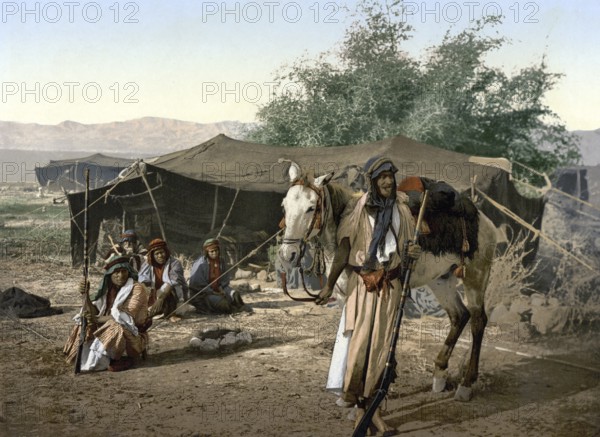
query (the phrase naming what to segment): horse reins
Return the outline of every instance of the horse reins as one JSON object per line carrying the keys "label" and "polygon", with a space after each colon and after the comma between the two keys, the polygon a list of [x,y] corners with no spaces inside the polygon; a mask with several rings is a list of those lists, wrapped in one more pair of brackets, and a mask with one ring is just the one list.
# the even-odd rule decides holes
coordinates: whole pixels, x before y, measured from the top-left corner
{"label": "horse reins", "polygon": [[[315,301],[318,295],[310,292],[306,287],[304,275],[304,270],[301,265],[301,261],[305,253],[307,243],[313,231],[318,229],[318,233],[314,237],[318,237],[323,230],[325,202],[324,203],[323,187],[319,188],[302,178],[298,179],[289,186],[302,185],[311,189],[318,195],[314,213],[308,228],[303,237],[298,239],[282,239],[283,244],[290,244],[299,243],[300,252],[295,266],[299,269],[302,284],[304,291],[311,297],[301,298],[292,297],[287,288],[287,277],[286,272],[280,272],[282,287],[284,294],[294,301],[309,302]],[[279,228],[285,229],[285,215],[279,223]],[[319,280],[321,284],[323,274],[319,272]]]}

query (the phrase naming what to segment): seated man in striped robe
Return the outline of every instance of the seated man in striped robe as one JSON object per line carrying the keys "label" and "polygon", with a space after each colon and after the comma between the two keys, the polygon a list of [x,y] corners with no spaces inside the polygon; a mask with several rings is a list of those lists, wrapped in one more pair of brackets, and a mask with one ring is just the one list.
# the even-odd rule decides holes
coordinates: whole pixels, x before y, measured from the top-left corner
{"label": "seated man in striped robe", "polygon": [[[148,296],[142,285],[137,282],[137,273],[129,263],[129,258],[115,255],[106,263],[103,279],[94,297],[89,299],[83,311],[75,317],[77,324],[72,331],[63,351],[67,357],[67,362],[73,362],[77,354],[80,338],[80,317],[85,317],[88,321],[81,359],[81,371],[98,371],[102,370],[119,371],[129,369],[133,364],[133,360],[144,354],[148,341],[147,330],[152,322],[148,315]],[[80,285],[80,292],[85,293],[90,284],[83,281]]]}

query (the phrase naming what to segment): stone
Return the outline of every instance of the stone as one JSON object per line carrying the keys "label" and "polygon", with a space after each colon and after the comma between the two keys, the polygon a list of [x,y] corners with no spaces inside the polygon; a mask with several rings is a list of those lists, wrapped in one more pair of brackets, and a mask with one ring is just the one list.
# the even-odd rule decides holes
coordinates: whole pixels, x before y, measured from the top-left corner
{"label": "stone", "polygon": [[260,284],[251,284],[250,287],[250,291],[253,292],[261,292],[261,289]]}
{"label": "stone", "polygon": [[509,312],[507,308],[502,304],[500,304],[493,308],[493,309],[490,314],[489,318],[489,322],[492,323],[499,323],[500,320]]}
{"label": "stone", "polygon": [[524,297],[519,297],[515,299],[511,302],[510,309],[509,311],[521,315],[531,310],[531,306],[527,297],[523,296]]}
{"label": "stone", "polygon": [[238,268],[235,274],[234,279],[249,279],[253,277],[254,277],[254,273],[252,271],[248,271],[244,270]]}
{"label": "stone", "polygon": [[246,293],[251,291],[251,287],[247,280],[235,280],[237,281],[232,281],[230,282],[230,286],[237,291],[241,293]]}
{"label": "stone", "polygon": [[222,348],[226,349],[228,348],[232,348],[236,346],[236,333],[232,332],[228,332],[224,337],[220,339],[219,343],[219,347]]}
{"label": "stone", "polygon": [[546,306],[534,306],[532,309],[532,314],[531,323],[536,330],[542,335],[550,333],[558,333],[562,332],[566,326],[569,319],[569,308],[557,306],[552,307]]}
{"label": "stone", "polygon": [[508,311],[507,313],[502,316],[498,322],[499,325],[504,329],[508,328],[506,327],[511,327],[521,322],[522,321],[521,316],[519,314]]}
{"label": "stone", "polygon": [[538,293],[533,293],[530,298],[532,308],[533,307],[546,306],[547,304],[547,299],[545,295]]}
{"label": "stone", "polygon": [[268,275],[266,271],[264,270],[262,270],[258,272],[256,276],[257,280],[263,282],[267,282],[268,278]]}
{"label": "stone", "polygon": [[219,349],[219,341],[214,339],[209,338],[202,340],[196,337],[192,337],[190,341],[190,346],[194,347],[194,348],[204,352],[211,352],[215,351]]}
{"label": "stone", "polygon": [[250,333],[245,331],[243,331],[236,334],[236,346],[241,346],[248,345],[252,343],[252,337]]}

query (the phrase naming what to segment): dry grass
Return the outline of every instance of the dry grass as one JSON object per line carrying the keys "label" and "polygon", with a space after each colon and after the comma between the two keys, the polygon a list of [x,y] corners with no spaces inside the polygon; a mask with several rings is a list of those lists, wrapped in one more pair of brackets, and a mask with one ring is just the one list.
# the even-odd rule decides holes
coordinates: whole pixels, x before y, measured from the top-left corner
{"label": "dry grass", "polygon": [[523,259],[532,251],[525,248],[525,242],[527,241],[518,234],[508,245],[506,250],[495,258],[492,268],[487,289],[485,305],[487,313],[498,304],[509,301],[521,295],[524,291],[533,292],[533,274],[538,263],[528,267],[523,265]]}
{"label": "dry grass", "polygon": [[[547,205],[544,221],[544,225],[553,240],[570,252],[573,256],[566,255],[553,247],[546,246],[543,240],[540,249],[548,253],[548,261],[553,267],[553,276],[548,288],[548,295],[557,298],[563,303],[570,306],[595,305],[600,304],[600,295],[597,290],[600,285],[600,263],[598,243],[599,238],[597,221],[574,216],[572,212],[559,209],[560,205]],[[576,260],[581,260],[593,268],[589,270]]]}
{"label": "dry grass", "polygon": [[70,224],[68,207],[63,204],[53,204],[52,199],[47,197],[42,199],[37,198],[34,192],[19,190],[5,190],[0,195],[0,246],[0,258],[18,259],[24,262],[43,262],[63,264],[68,262],[70,258]]}
{"label": "dry grass", "polygon": [[562,257],[556,267],[554,279],[548,291],[548,296],[555,297],[564,304],[571,306],[600,305],[600,293],[598,293],[598,287],[600,284],[600,277],[597,272],[593,272],[578,264],[574,261],[567,257]]}

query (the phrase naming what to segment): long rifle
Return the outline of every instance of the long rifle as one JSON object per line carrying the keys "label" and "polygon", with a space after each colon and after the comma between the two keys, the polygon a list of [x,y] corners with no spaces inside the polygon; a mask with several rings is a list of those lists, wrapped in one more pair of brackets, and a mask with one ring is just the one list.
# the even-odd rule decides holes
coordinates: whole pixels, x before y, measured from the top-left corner
{"label": "long rifle", "polygon": [[88,217],[89,199],[89,169],[85,169],[85,189],[84,212],[84,227],[83,262],[84,289],[82,309],[80,320],[80,337],[78,349],[75,362],[75,374],[79,374],[81,370],[82,353],[86,336],[87,324],[87,320],[84,314],[89,307],[89,292],[87,284],[88,284],[89,270],[89,248],[88,244],[89,234],[89,221]]}
{"label": "long rifle", "polygon": [[[383,374],[380,386],[376,391],[372,401],[353,433],[351,437],[362,437],[366,436],[369,426],[376,411],[380,404],[385,398],[388,392],[390,386],[395,376],[396,360],[395,355],[405,303],[407,296],[410,292],[410,279],[414,263],[414,259],[408,257],[408,246],[409,242],[407,241],[404,247],[404,259],[407,259],[402,288],[402,293],[394,321],[394,328]],[[425,190],[419,213],[412,242],[413,244],[417,244],[429,192]]]}

